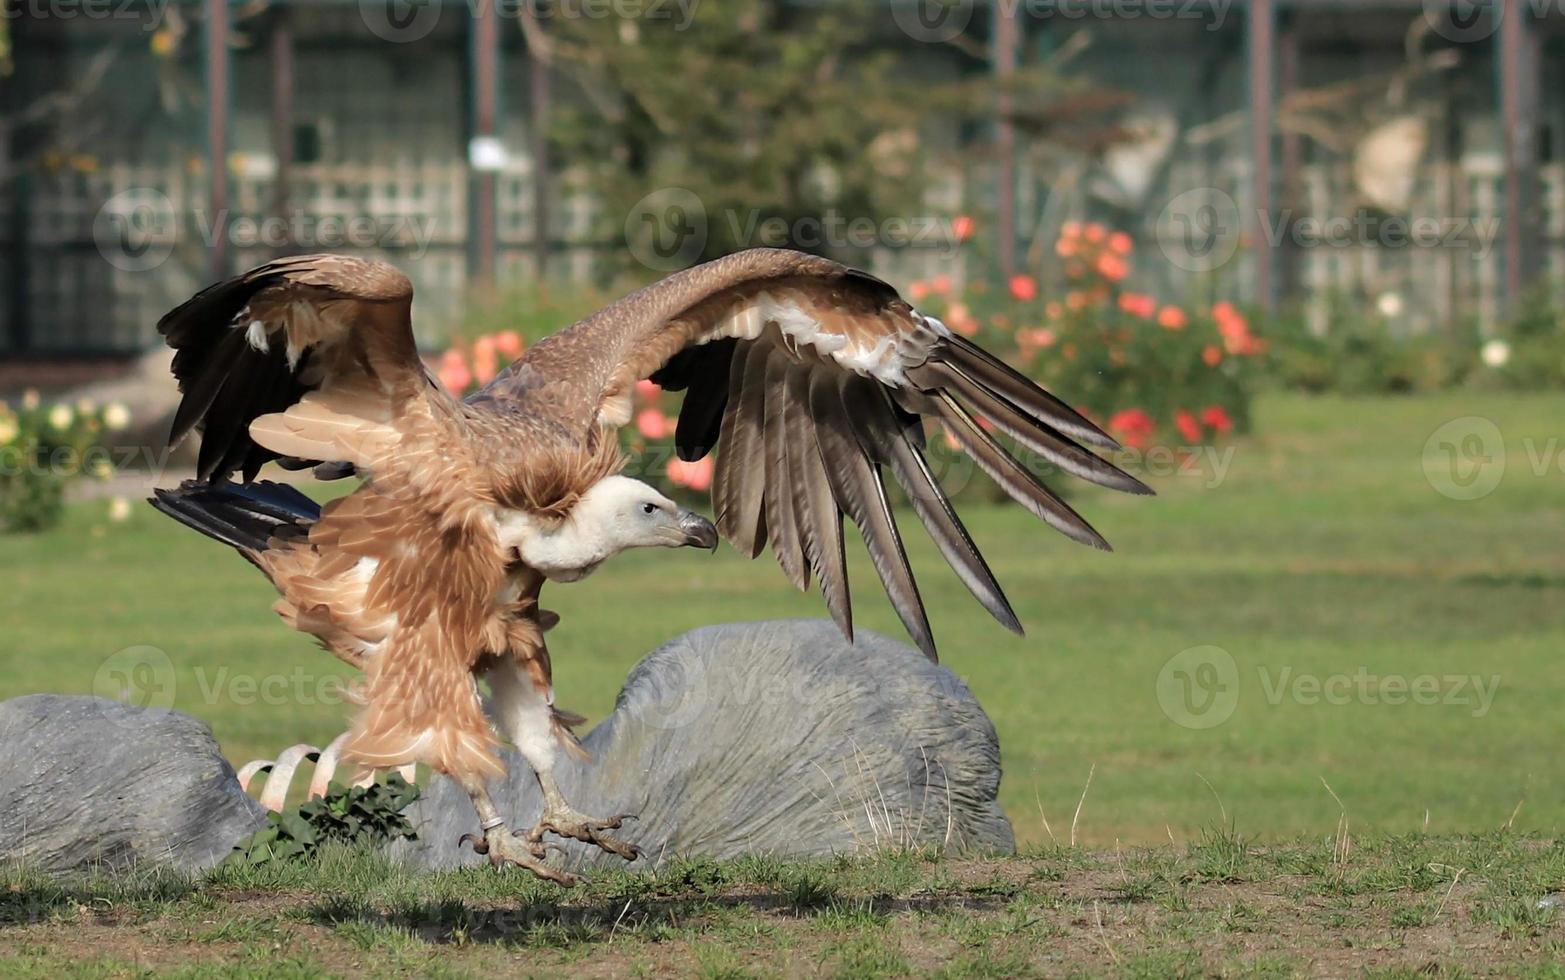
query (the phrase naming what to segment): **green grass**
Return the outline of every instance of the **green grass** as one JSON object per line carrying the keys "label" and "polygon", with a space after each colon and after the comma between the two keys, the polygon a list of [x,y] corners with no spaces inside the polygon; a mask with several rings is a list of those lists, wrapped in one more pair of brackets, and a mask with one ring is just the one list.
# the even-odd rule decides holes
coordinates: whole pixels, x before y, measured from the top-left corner
{"label": "green grass", "polygon": [[811,864],[755,856],[727,863],[670,861],[651,871],[596,873],[570,893],[518,871],[496,874],[486,867],[436,874],[410,872],[367,850],[328,849],[310,862],[289,866],[225,866],[197,879],[154,873],[64,881],[0,868],[0,975],[21,977],[166,975],[255,977],[374,976],[679,976],[1014,977],[1115,974],[1125,976],[1465,975],[1479,973],[1560,977],[1565,933],[1558,911],[1538,908],[1538,898],[1565,885],[1565,848],[1512,832],[1441,838],[1420,835],[1284,842],[1261,848],[1218,830],[1227,857],[1214,876],[1204,847],[1125,848],[1101,853],[1047,846],[1002,859],[938,859],[934,852],[900,852]]}
{"label": "green grass", "polygon": [[[908,534],[945,663],[968,682],[999,728],[1004,760],[1002,799],[1022,841],[1038,844],[1066,841],[1090,770],[1094,774],[1074,832],[1079,842],[1098,847],[1169,841],[1200,846],[1202,828],[1229,822],[1247,837],[1332,836],[1345,810],[1351,833],[1477,833],[1501,826],[1555,836],[1565,821],[1565,752],[1560,751],[1559,706],[1565,702],[1565,506],[1558,396],[1454,395],[1385,400],[1269,396],[1258,405],[1255,436],[1236,442],[1227,472],[1154,477],[1160,496],[1147,500],[1082,489],[1071,498],[1117,546],[1112,556],[1076,547],[980,492],[964,494],[964,515],[1031,634],[1019,640],[989,622],[918,533]],[[143,507],[128,524],[99,528],[101,506],[75,508],[58,532],[0,540],[0,695],[111,690],[116,651],[146,645],[165,652],[175,672],[175,706],[206,719],[236,763],[302,740],[323,744],[343,729],[349,710],[330,695],[337,662],[275,621],[268,585],[239,558]],[[817,596],[793,593],[769,558],[747,563],[725,548],[716,558],[688,552],[625,555],[582,585],[547,589],[544,602],[564,617],[551,637],[560,703],[596,717],[606,714],[630,665],[663,640],[708,622],[823,615]],[[1441,424],[1466,415],[1493,419],[1505,438],[1505,480],[1478,501],[1455,501],[1435,492],[1422,469],[1426,441]],[[1466,689],[1467,704],[1305,703],[1289,689],[1267,698],[1287,670],[1286,678],[1478,676],[1500,682],[1486,713]],[[1181,651],[1210,645],[1227,652],[1237,671],[1237,709],[1223,723],[1199,731],[1172,722],[1158,698],[1160,670]],[[865,562],[854,566],[860,625],[902,635]],[[701,968],[721,974],[729,962],[715,950]],[[851,954],[877,964],[883,952],[865,948]],[[254,690],[234,679],[271,679]]]}

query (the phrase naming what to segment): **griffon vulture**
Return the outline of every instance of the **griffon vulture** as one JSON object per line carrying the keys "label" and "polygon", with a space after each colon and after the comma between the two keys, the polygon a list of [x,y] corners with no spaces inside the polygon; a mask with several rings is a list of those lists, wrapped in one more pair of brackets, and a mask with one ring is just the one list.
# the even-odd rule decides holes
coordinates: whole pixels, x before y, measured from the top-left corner
{"label": "griffon vulture", "polygon": [[[1149,493],[1145,486],[1084,447],[1115,448],[1115,441],[1057,398],[900,298],[891,285],[831,260],[787,250],[754,248],[671,275],[540,342],[490,384],[463,401],[441,387],[420,360],[410,323],[411,283],[391,265],[334,254],[282,258],[202,291],[159,321],[182,394],[170,441],[201,431],[197,479],[158,493],[152,503],[178,520],[236,548],[276,585],[281,618],[363,672],[362,702],[343,755],[372,768],[422,763],[459,781],[475,803],[480,833],[464,837],[496,864],[515,863],[556,882],[571,878],[543,861],[545,834],[568,835],[633,860],[636,847],[610,834],[623,818],[581,815],[563,798],[552,772],[559,751],[580,752],[571,727],[582,720],[555,709],[546,632],[558,618],[538,606],[544,581],[575,582],[627,548],[731,545],[753,558],[769,544],[788,579],[804,590],[813,577],[843,634],[852,634],[842,517],[857,525],[885,591],[914,641],[932,659],[937,652],[887,493],[888,472],[964,585],[1003,626],[1020,633],[1018,619],[924,459],[923,421],[933,418],[1011,498],[1078,542],[1106,548],[1103,538],[997,441],[996,433],[1075,476],[1122,491]],[[687,461],[716,450],[713,523],[625,475],[615,430],[630,419],[634,387],[643,378],[685,393],[674,440]],[[485,789],[502,771],[497,737],[509,738],[537,774],[546,808],[534,828],[512,834]],[[357,490],[320,508],[294,488],[253,478],[273,458],[296,467],[319,463],[362,478]],[[489,717],[480,696],[479,678],[490,686]]]}

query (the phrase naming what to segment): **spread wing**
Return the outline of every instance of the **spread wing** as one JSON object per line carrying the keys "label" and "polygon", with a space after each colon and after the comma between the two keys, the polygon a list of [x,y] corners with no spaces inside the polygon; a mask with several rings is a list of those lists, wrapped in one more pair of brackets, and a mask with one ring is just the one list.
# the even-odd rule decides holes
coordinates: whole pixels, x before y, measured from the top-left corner
{"label": "spread wing", "polygon": [[389,264],[339,255],[311,255],[278,259],[204,290],[159,320],[158,331],[176,352],[172,367],[183,395],[169,439],[176,444],[194,429],[202,432],[197,476],[217,480],[239,471],[248,482],[266,461],[281,457],[349,463],[368,475],[389,463],[407,425],[454,411],[455,402],[431,380],[418,356],[410,321],[412,284]]}
{"label": "spread wing", "polygon": [[1077,541],[1107,549],[1106,541],[996,439],[990,428],[1067,472],[1114,489],[1149,494],[1144,485],[1082,446],[1117,447],[1115,442],[1074,410],[989,354],[908,305],[883,281],[825,259],[785,250],[755,248],[667,277],[538,344],[474,400],[520,400],[590,441],[596,429],[628,422],[634,385],[645,377],[685,395],[675,435],[678,454],[690,461],[718,448],[712,494],[719,528],[729,542],[752,558],[770,544],[785,574],[803,590],[816,578],[833,618],[850,638],[852,625],[842,528],[844,514],[858,527],[886,592],[913,639],[932,660],[936,649],[888,494],[887,473],[900,487],[936,545],[970,591],[1002,625],[1021,633],[1015,614],[921,451],[924,419],[935,419],[1007,494],[1038,517]]}

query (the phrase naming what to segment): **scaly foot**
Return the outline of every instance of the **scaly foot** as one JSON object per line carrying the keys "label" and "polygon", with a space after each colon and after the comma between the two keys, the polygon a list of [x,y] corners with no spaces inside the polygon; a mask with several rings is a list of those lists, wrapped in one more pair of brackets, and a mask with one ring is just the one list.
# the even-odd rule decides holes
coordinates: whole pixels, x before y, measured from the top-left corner
{"label": "scaly foot", "polygon": [[524,841],[520,834],[513,834],[503,823],[485,830],[481,838],[478,834],[464,834],[459,840],[458,844],[470,844],[476,853],[489,856],[491,865],[498,869],[507,864],[513,864],[527,869],[538,877],[567,887],[577,884],[580,880],[578,876],[549,865],[544,861],[545,850],[539,842],[529,840]]}
{"label": "scaly foot", "polygon": [[551,833],[595,845],[628,861],[633,861],[642,853],[636,845],[601,832],[621,827],[625,819],[634,819],[630,814],[604,818],[594,818],[579,813],[568,806],[546,806],[543,814],[525,838],[534,846],[540,846],[545,833]]}

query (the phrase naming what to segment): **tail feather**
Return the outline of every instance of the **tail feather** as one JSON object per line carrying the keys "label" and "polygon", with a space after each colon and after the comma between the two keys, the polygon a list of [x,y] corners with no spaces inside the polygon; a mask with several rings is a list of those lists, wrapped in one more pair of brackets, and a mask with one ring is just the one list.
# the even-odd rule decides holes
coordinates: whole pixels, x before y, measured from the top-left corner
{"label": "tail feather", "polygon": [[267,549],[274,538],[303,532],[320,517],[320,506],[292,486],[265,481],[248,484],[208,483],[190,480],[173,489],[157,489],[149,500],[153,507],[183,524],[232,547],[251,560]]}

